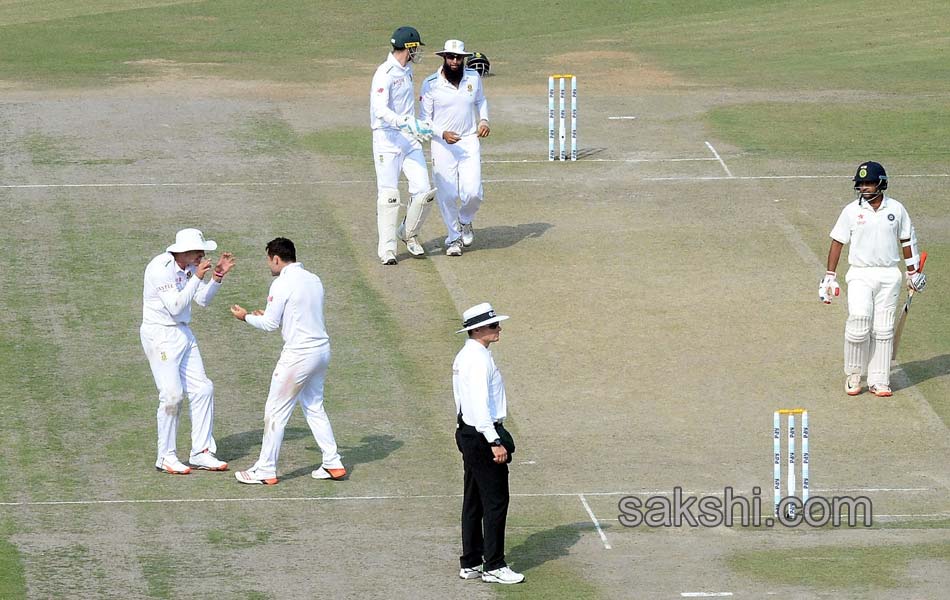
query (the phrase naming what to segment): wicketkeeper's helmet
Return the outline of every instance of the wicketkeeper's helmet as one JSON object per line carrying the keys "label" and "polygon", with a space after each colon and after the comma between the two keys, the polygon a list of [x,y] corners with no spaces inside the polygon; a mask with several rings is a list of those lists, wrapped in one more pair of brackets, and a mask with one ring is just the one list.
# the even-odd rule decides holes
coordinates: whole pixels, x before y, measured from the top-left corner
{"label": "wicketkeeper's helmet", "polygon": [[863,163],[859,166],[853,179],[855,189],[857,189],[859,183],[868,182],[876,183],[879,192],[887,189],[888,179],[885,169],[880,163],[869,161]]}
{"label": "wicketkeeper's helmet", "polygon": [[484,77],[489,75],[490,67],[490,63],[487,56],[479,52],[475,52],[466,60],[466,67],[472,69],[479,73],[480,76]]}
{"label": "wicketkeeper's helmet", "polygon": [[407,26],[397,28],[392,35],[391,42],[394,49],[399,50],[426,45],[421,40],[420,34],[414,27]]}

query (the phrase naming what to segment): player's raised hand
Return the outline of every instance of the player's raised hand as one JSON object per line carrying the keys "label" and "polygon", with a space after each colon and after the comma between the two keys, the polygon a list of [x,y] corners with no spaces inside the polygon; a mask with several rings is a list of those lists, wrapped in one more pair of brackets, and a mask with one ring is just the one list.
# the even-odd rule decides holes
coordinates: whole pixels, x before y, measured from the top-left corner
{"label": "player's raised hand", "polygon": [[223,252],[217,262],[215,269],[215,273],[223,276],[229,272],[234,265],[236,261],[232,253],[228,252]]}
{"label": "player's raised hand", "polygon": [[211,268],[211,261],[206,259],[201,259],[196,269],[196,275],[199,279],[203,279],[206,274]]}

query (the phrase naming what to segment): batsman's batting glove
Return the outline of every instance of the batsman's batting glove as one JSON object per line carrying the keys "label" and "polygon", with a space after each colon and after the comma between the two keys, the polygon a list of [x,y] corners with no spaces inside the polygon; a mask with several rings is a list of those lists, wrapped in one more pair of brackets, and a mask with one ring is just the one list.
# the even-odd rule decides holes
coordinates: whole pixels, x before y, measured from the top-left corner
{"label": "batsman's batting glove", "polygon": [[908,289],[914,290],[916,292],[922,292],[926,285],[927,281],[926,275],[921,272],[906,272],[906,280]]}
{"label": "batsman's batting glove", "polygon": [[819,285],[819,300],[826,304],[831,304],[833,298],[840,295],[840,287],[836,279],[836,273],[833,271],[827,271]]}

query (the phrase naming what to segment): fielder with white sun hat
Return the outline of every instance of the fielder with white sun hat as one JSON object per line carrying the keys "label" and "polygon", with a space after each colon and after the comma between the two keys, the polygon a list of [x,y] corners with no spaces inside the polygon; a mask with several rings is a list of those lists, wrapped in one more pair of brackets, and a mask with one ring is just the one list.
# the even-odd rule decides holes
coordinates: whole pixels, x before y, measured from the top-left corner
{"label": "fielder with white sun hat", "polygon": [[455,333],[467,332],[468,338],[453,362],[453,386],[457,419],[456,441],[463,458],[464,471],[463,500],[461,520],[462,548],[459,577],[463,579],[480,579],[490,583],[515,584],[524,581],[524,576],[508,567],[504,554],[505,527],[509,503],[508,465],[515,450],[514,440],[503,425],[507,412],[507,402],[503,379],[488,348],[500,338],[501,322],[510,317],[497,314],[490,303],[480,303],[463,312],[462,328]]}
{"label": "fielder with white sun hat", "polygon": [[450,39],[445,42],[443,50],[436,52],[444,61],[438,70],[423,81],[420,96],[420,117],[431,124],[432,133],[431,144],[433,176],[436,187],[436,196],[447,232],[445,240],[446,254],[450,256],[461,256],[463,247],[471,246],[475,238],[473,222],[484,196],[481,171],[480,139],[490,135],[488,104],[483,91],[481,76],[474,70],[466,68],[465,61],[472,53],[466,51],[462,40]]}
{"label": "fielder with white sun hat", "polygon": [[[213,436],[214,388],[206,374],[196,340],[189,327],[192,301],[206,307],[215,296],[225,276],[236,263],[232,253],[222,252],[208,282],[203,279],[212,269],[210,260],[205,259],[205,253],[217,249],[217,242],[206,240],[200,230],[191,228],[178,231],[174,243],[149,262],[144,275],[143,318],[140,330],[141,341],[159,393],[157,416],[158,451],[155,466],[161,472],[181,475],[191,473],[191,467],[213,471],[228,470],[227,463],[215,458],[216,444]],[[185,395],[189,400],[192,425],[189,467],[177,459],[176,440],[180,411]]]}

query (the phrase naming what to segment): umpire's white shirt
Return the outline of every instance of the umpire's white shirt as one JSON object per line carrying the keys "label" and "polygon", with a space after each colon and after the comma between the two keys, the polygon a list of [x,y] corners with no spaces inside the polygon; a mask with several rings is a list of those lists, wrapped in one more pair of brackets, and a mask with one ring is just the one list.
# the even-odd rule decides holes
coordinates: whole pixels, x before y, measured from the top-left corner
{"label": "umpire's white shirt", "polygon": [[291,351],[305,351],[329,345],[329,338],[324,321],[324,288],[319,277],[303,268],[302,263],[296,262],[285,266],[270,287],[266,308],[263,315],[248,314],[245,319],[248,324],[265,331],[273,331],[280,327],[284,341],[284,349]]}
{"label": "umpire's white shirt", "polygon": [[453,385],[456,409],[456,414],[461,413],[463,422],[468,425],[473,426],[489,443],[499,438],[494,426],[494,422],[503,421],[506,417],[507,405],[503,378],[496,366],[490,351],[480,343],[470,338],[456,356],[453,365]]}
{"label": "umpire's white shirt", "polygon": [[430,76],[423,82],[420,93],[421,101],[420,117],[431,121],[434,141],[445,143],[442,139],[443,131],[452,131],[463,137],[476,134],[479,120],[488,120],[488,107],[483,91],[481,78],[475,70],[465,69],[458,88],[444,78],[441,67],[436,73]]}
{"label": "umpire's white shirt", "polygon": [[842,244],[850,244],[848,256],[849,265],[856,267],[898,267],[903,259],[900,253],[900,239],[912,239],[912,223],[904,206],[895,199],[885,196],[876,212],[866,201],[855,200],[844,208],[829,236]]}
{"label": "umpire's white shirt", "polygon": [[143,298],[143,325],[175,326],[189,324],[191,319],[191,300],[202,306],[208,306],[221,285],[212,279],[208,282],[198,279],[195,275],[195,265],[189,265],[184,269],[179,268],[171,253],[165,252],[152,259],[145,270]]}

